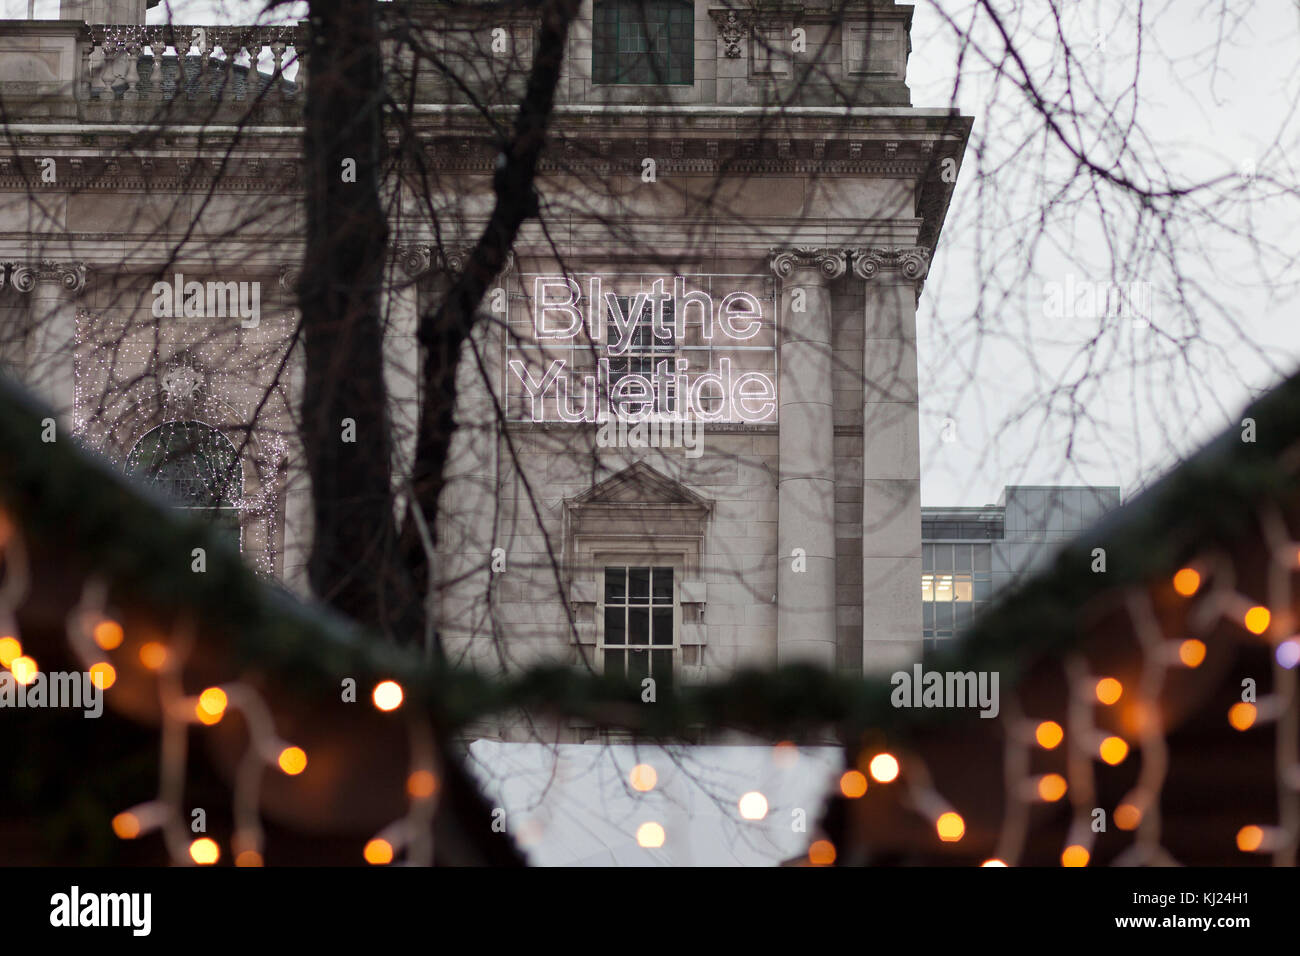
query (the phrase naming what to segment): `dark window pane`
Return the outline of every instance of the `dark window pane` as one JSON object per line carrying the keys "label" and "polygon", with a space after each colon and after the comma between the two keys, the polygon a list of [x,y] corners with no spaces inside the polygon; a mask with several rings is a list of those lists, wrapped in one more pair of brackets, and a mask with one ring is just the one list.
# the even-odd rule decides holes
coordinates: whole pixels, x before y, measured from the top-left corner
{"label": "dark window pane", "polygon": [[922,557],[923,561],[921,570],[928,571],[934,570],[934,546],[930,544],[924,544]]}
{"label": "dark window pane", "polygon": [[974,570],[979,571],[989,571],[991,566],[991,547],[987,545],[978,545],[973,546],[974,558]]}
{"label": "dark window pane", "polygon": [[605,610],[605,630],[604,643],[611,645],[620,645],[626,643],[624,615],[626,610],[621,607],[607,608]]}
{"label": "dark window pane", "polygon": [[633,608],[628,610],[628,643],[632,645],[649,645],[649,608]]}
{"label": "dark window pane", "polygon": [[923,602],[923,618],[924,626],[928,628],[933,628],[934,624],[934,613],[935,604],[932,602]]}
{"label": "dark window pane", "polygon": [[628,599],[629,603],[649,603],[649,591],[650,569],[644,567],[628,569]]}
{"label": "dark window pane", "polygon": [[673,645],[673,608],[654,608],[653,613],[653,644],[658,645]]}
{"label": "dark window pane", "polygon": [[970,604],[966,603],[958,603],[954,606],[955,616],[955,625],[958,629],[969,625],[971,618]]}
{"label": "dark window pane", "polygon": [[968,545],[956,545],[954,548],[954,570],[967,571],[971,570],[971,547]]}
{"label": "dark window pane", "polygon": [[638,682],[649,675],[649,651],[643,650],[629,650],[628,655],[628,664],[627,675],[629,679]]}
{"label": "dark window pane", "polygon": [[653,596],[656,603],[666,602],[671,603],[673,595],[673,568],[653,568]]}
{"label": "dark window pane", "polygon": [[983,601],[989,598],[992,590],[991,581],[984,579],[976,579],[973,584],[973,596],[976,601]]}
{"label": "dark window pane", "polygon": [[604,655],[605,673],[611,675],[622,677],[624,674],[623,666],[624,652],[620,650],[606,650]]}
{"label": "dark window pane", "polygon": [[625,603],[625,579],[626,575],[625,568],[606,568],[605,573],[605,603]]}
{"label": "dark window pane", "polygon": [[940,629],[950,629],[953,622],[953,605],[950,603],[939,603],[935,605],[936,611],[936,626]]}
{"label": "dark window pane", "polygon": [[652,651],[652,675],[657,681],[659,690],[671,687],[673,674],[673,651]]}
{"label": "dark window pane", "polygon": [[933,545],[934,552],[934,569],[941,571],[949,571],[953,570],[953,547],[950,545]]}

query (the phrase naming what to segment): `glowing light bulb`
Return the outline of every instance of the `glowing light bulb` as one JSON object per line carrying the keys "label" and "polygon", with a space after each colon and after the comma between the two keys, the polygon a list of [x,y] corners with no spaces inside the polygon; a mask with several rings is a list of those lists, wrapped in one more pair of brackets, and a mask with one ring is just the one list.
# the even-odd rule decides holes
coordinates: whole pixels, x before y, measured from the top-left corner
{"label": "glowing light bulb", "polygon": [[1053,721],[1044,721],[1037,725],[1035,736],[1037,743],[1045,749],[1051,750],[1060,744],[1064,736],[1063,730],[1059,724]]}
{"label": "glowing light bulb", "polygon": [[122,644],[124,637],[123,627],[113,619],[103,619],[93,627],[92,637],[102,650],[114,650]]}
{"label": "glowing light bulb", "polygon": [[738,805],[741,816],[747,820],[761,820],[765,818],[768,812],[768,801],[762,793],[754,791],[743,794],[739,801]]}
{"label": "glowing light bulb", "polygon": [[372,697],[375,706],[381,711],[390,712],[401,706],[404,698],[403,688],[397,682],[389,680],[380,683],[374,689]]}
{"label": "glowing light bulb", "polygon": [[1061,865],[1064,867],[1086,867],[1090,859],[1090,854],[1088,850],[1082,846],[1076,844],[1067,847],[1061,854]]}
{"label": "glowing light bulb", "polygon": [[1004,861],[997,858],[992,858],[985,861],[981,864],[981,868],[1005,868],[1009,865]]}
{"label": "glowing light bulb", "polygon": [[157,642],[147,642],[139,649],[139,658],[143,666],[150,670],[160,670],[167,660],[167,650],[165,646]]}
{"label": "glowing light bulb", "polygon": [[307,765],[307,756],[301,748],[295,746],[291,746],[284,749],[279,755],[278,762],[280,769],[288,775],[296,775],[302,773]]}
{"label": "glowing light bulb", "polygon": [[1112,705],[1120,699],[1123,690],[1121,682],[1113,678],[1108,677],[1100,679],[1095,688],[1096,699],[1104,705]]}
{"label": "glowing light bulb", "polygon": [[195,840],[190,844],[189,853],[194,862],[201,865],[213,865],[219,860],[220,852],[218,844],[210,838],[203,837]]}
{"label": "glowing light bulb", "polygon": [[199,696],[198,705],[199,709],[211,715],[220,716],[228,706],[228,698],[225,691],[217,687],[212,687],[204,690]]}
{"label": "glowing light bulb", "polygon": [[1182,596],[1187,597],[1194,595],[1200,587],[1201,579],[1199,572],[1192,568],[1186,567],[1176,572],[1173,579],[1173,585],[1177,593]]}
{"label": "glowing light bulb", "polygon": [[1127,831],[1135,830],[1140,824],[1142,817],[1142,811],[1133,803],[1123,803],[1114,810],[1114,821],[1119,829]]}
{"label": "glowing light bulb", "polygon": [[12,636],[4,636],[0,638],[0,666],[9,668],[14,660],[22,655],[22,649],[21,644],[17,639]]}
{"label": "glowing light bulb", "polygon": [[936,830],[941,840],[945,842],[956,842],[962,839],[966,830],[963,818],[955,812],[949,811],[940,815],[936,822]]}
{"label": "glowing light bulb", "polygon": [[394,851],[392,845],[384,839],[375,838],[367,842],[363,850],[363,856],[367,863],[374,865],[385,865],[391,863],[394,857]]}
{"label": "glowing light bulb", "polygon": [[437,782],[433,773],[426,770],[417,770],[410,774],[407,781],[407,791],[410,796],[417,799],[424,799],[433,795],[437,788]]}
{"label": "glowing light bulb", "polygon": [[1123,762],[1127,756],[1129,749],[1128,743],[1118,736],[1108,736],[1100,743],[1099,754],[1104,763],[1114,766]]}
{"label": "glowing light bulb", "polygon": [[1250,608],[1244,616],[1244,623],[1247,630],[1256,635],[1261,635],[1268,629],[1271,619],[1271,613],[1267,608],[1258,605]]}
{"label": "glowing light bulb", "polygon": [[112,827],[116,835],[121,839],[135,839],[141,831],[140,820],[130,811],[117,814],[112,821]]}
{"label": "glowing light bulb", "polygon": [[644,848],[661,848],[665,840],[665,830],[658,822],[647,822],[640,825],[636,833],[636,838],[639,845]]}
{"label": "glowing light bulb", "polygon": [[1182,664],[1190,668],[1198,667],[1204,661],[1206,654],[1206,646],[1202,641],[1195,639],[1188,639],[1181,642],[1179,649],[1179,658]]}
{"label": "glowing light bulb", "polygon": [[899,764],[896,758],[888,753],[881,753],[873,757],[869,765],[869,771],[873,779],[880,783],[889,783],[896,779],[899,773]]}
{"label": "glowing light bulb", "polygon": [[1254,704],[1246,702],[1239,702],[1231,707],[1228,714],[1229,723],[1238,731],[1245,731],[1255,724],[1258,710]]}
{"label": "glowing light bulb", "polygon": [[116,680],[116,672],[112,665],[106,662],[97,662],[88,670],[93,685],[102,690],[112,687]]}
{"label": "glowing light bulb", "polygon": [[38,666],[34,659],[29,656],[23,655],[13,659],[10,665],[11,672],[18,683],[25,685],[30,684],[35,678],[38,672]]}
{"label": "glowing light bulb", "polygon": [[836,847],[829,840],[817,840],[811,844],[808,853],[810,863],[819,866],[829,866],[835,862],[837,855]]}
{"label": "glowing light bulb", "polygon": [[842,794],[846,797],[853,799],[859,798],[866,793],[868,785],[866,776],[857,770],[849,770],[844,773],[840,779],[840,787]]}
{"label": "glowing light bulb", "polygon": [[632,788],[640,792],[647,792],[654,789],[657,783],[657,773],[651,764],[638,764],[632,768],[629,774],[629,781]]}
{"label": "glowing light bulb", "polygon": [[1237,848],[1244,852],[1254,852],[1260,849],[1263,843],[1264,832],[1260,826],[1248,825],[1239,830],[1236,837]]}
{"label": "glowing light bulb", "polygon": [[1059,774],[1052,773],[1039,777],[1037,789],[1039,797],[1046,802],[1054,802],[1060,800],[1067,791],[1068,785],[1066,779]]}

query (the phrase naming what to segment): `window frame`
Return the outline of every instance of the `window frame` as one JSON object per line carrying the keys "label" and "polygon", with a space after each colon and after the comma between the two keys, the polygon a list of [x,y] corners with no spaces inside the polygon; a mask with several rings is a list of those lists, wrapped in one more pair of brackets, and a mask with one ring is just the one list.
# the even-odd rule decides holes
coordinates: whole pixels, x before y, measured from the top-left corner
{"label": "window frame", "polygon": [[[597,575],[595,618],[596,632],[595,655],[596,671],[603,676],[606,672],[605,651],[643,648],[649,651],[670,651],[672,665],[669,687],[680,683],[683,660],[681,587],[685,563],[681,555],[649,552],[637,553],[602,553],[594,555]],[[673,640],[671,645],[635,645],[625,642],[621,644],[606,644],[606,606],[629,608],[629,603],[606,605],[606,571],[616,568],[642,568],[667,569],[673,572],[672,593],[672,622]],[[647,609],[653,609],[653,574],[650,583],[651,591]],[[624,661],[624,676],[627,672],[627,657]],[[656,678],[656,690],[663,681]],[[656,677],[652,668],[647,676]]]}
{"label": "window frame", "polygon": [[[592,12],[591,82],[593,86],[693,86],[695,82],[695,5],[693,0],[594,0]],[[665,51],[667,57],[662,76],[657,75],[653,45],[645,51],[622,51],[624,36],[621,28],[625,12],[643,17],[637,23],[647,24],[652,8],[665,10],[667,15],[663,24],[667,32]],[[685,78],[671,79],[674,65],[672,45],[673,15],[677,12],[687,13],[686,22],[689,32],[684,53]],[[626,65],[623,57],[638,54],[648,59],[650,79],[624,79],[633,67],[640,67],[646,60],[638,59]],[[612,35],[603,36],[600,31],[612,23]],[[607,69],[601,64],[613,64]],[[648,32],[641,35],[649,40]]]}

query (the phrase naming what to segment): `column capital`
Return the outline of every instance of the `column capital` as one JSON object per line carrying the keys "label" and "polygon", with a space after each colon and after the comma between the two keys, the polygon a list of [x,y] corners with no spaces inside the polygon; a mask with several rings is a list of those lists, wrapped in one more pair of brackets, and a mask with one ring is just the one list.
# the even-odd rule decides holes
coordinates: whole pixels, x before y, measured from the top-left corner
{"label": "column capital", "polygon": [[[455,274],[459,274],[464,271],[475,248],[473,244],[455,246],[446,246],[435,249],[439,264],[441,270]],[[510,249],[506,253],[504,264],[495,278],[506,275],[515,268],[516,262],[514,250]]]}
{"label": "column capital", "polygon": [[770,251],[770,265],[774,273],[781,278],[788,278],[795,270],[806,269],[817,269],[826,280],[837,278],[845,274],[847,267],[846,250],[842,249],[807,247],[796,247],[784,250],[773,247]]}
{"label": "column capital", "polygon": [[400,243],[394,246],[394,254],[397,265],[403,275],[409,279],[417,279],[429,271],[432,263],[432,247],[427,243]]}
{"label": "column capital", "polygon": [[279,284],[282,290],[291,294],[295,294],[301,273],[300,266],[296,263],[285,263],[280,266],[279,271]]}
{"label": "column capital", "polygon": [[895,274],[904,279],[921,281],[926,278],[930,262],[930,252],[926,247],[913,247],[887,248],[865,247],[854,250],[853,271],[859,277],[865,280],[872,280],[887,273]]}
{"label": "column capital", "polygon": [[67,291],[75,293],[84,289],[86,274],[86,264],[80,261],[59,261],[44,259],[38,261],[15,263],[11,280],[14,288],[21,293],[31,293],[39,282],[57,282]]}

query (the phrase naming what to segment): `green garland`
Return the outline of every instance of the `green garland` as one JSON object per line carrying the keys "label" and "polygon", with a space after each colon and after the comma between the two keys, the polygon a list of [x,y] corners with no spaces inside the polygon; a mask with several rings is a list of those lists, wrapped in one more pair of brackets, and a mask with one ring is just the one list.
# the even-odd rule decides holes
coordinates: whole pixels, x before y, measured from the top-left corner
{"label": "green garland", "polygon": [[[461,727],[490,715],[522,708],[662,737],[685,735],[694,729],[732,727],[771,737],[798,737],[833,724],[849,729],[873,726],[903,732],[910,726],[952,718],[949,709],[893,709],[887,677],[858,678],[805,667],[739,671],[720,683],[678,689],[644,705],[636,688],[571,667],[543,666],[498,677],[432,665],[419,654],[372,637],[324,608],[304,603],[257,576],[211,530],[128,483],[125,477],[63,436],[50,444],[41,440],[48,413],[13,383],[0,379],[0,500],[34,548],[56,548],[71,573],[98,573],[111,582],[115,602],[132,602],[167,621],[185,613],[198,624],[201,642],[221,642],[234,661],[311,700],[334,695],[346,676],[364,683],[392,677],[404,685],[410,705],[423,708],[443,727]],[[1240,539],[1254,528],[1261,502],[1295,500],[1297,480],[1280,465],[1300,439],[1300,375],[1257,400],[1244,415],[1255,420],[1256,442],[1245,442],[1234,427],[1153,487],[1068,545],[1050,569],[1000,599],[963,640],[926,661],[932,669],[1000,671],[1004,688],[1044,655],[1058,656],[1079,641],[1076,611],[1105,590],[1164,578],[1195,553]],[[207,549],[207,573],[190,572],[190,554],[196,546]],[[1106,551],[1107,572],[1092,572],[1093,548]]]}

